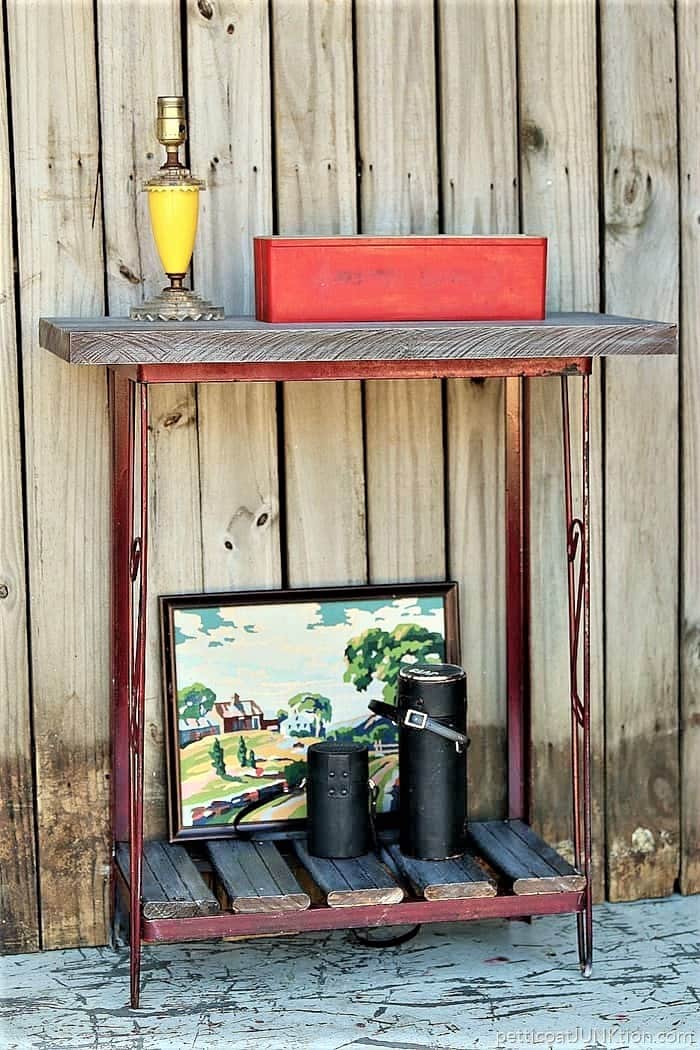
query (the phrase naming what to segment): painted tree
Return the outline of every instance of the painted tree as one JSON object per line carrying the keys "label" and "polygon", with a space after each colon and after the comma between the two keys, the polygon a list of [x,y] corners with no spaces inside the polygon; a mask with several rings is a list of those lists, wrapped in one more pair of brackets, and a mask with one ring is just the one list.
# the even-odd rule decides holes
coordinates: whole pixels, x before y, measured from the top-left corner
{"label": "painted tree", "polygon": [[321,694],[303,692],[295,695],[289,701],[289,708],[299,712],[308,713],[313,716],[313,736],[323,736],[324,723],[328,723],[332,718],[332,701]]}
{"label": "painted tree", "polygon": [[254,751],[251,747],[248,752],[247,763],[248,766],[254,769],[256,768],[257,759]]}
{"label": "painted tree", "polygon": [[178,691],[178,710],[180,719],[202,718],[211,711],[216,700],[216,694],[199,681]]}
{"label": "painted tree", "polygon": [[239,740],[237,755],[238,755],[238,762],[241,767],[245,767],[247,764],[247,748],[245,739],[242,735]]}
{"label": "painted tree", "polygon": [[218,738],[219,737],[215,737],[209,752],[213,767],[218,776],[225,777],[226,773],[224,750]]}
{"label": "painted tree", "polygon": [[288,720],[289,716],[288,711],[284,708],[279,708],[276,716],[281,728],[283,723]]}
{"label": "painted tree", "polygon": [[307,765],[305,761],[296,760],[287,764],[284,769],[284,776],[287,782],[289,789],[292,790],[299,788],[302,782],[305,778],[307,774]]}
{"label": "painted tree", "polygon": [[382,723],[371,729],[370,736],[371,740],[376,743],[387,744],[395,743],[396,739],[396,730],[394,726],[390,724]]}
{"label": "painted tree", "polygon": [[365,692],[374,679],[384,683],[382,694],[386,702],[395,704],[399,670],[403,662],[439,662],[444,660],[444,640],[441,634],[429,631],[420,625],[409,623],[401,623],[391,633],[379,628],[369,628],[360,635],[350,640],[344,652],[346,667],[343,680],[353,684],[358,692]]}

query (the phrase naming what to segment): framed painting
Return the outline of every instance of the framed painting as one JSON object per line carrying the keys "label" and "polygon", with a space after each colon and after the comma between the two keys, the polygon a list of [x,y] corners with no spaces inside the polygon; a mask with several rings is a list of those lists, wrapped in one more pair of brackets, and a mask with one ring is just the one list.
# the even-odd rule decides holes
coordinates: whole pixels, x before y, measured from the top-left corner
{"label": "framed painting", "polygon": [[238,834],[303,830],[306,813],[304,785],[307,747],[322,739],[366,743],[370,753],[370,774],[379,788],[377,811],[382,822],[389,822],[398,802],[398,745],[396,725],[367,709],[371,698],[395,702],[399,666],[404,662],[459,662],[457,584],[441,583],[169,596],[160,597],[168,752],[170,841],[233,836]]}

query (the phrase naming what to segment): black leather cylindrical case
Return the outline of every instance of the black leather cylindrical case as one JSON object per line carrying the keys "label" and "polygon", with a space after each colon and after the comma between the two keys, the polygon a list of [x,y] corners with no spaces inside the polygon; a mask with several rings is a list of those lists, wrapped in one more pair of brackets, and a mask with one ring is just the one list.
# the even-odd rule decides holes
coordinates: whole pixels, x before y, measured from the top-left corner
{"label": "black leather cylindrical case", "polygon": [[327,858],[349,858],[368,853],[370,848],[368,751],[365,745],[324,741],[309,746],[307,753],[307,831],[309,852],[315,856]]}
{"label": "black leather cylindrical case", "polygon": [[[444,859],[462,854],[465,848],[466,794],[466,748],[425,729],[418,729],[400,723],[399,736],[400,802],[399,811],[401,851],[408,856],[428,860]],[[399,673],[397,708],[402,723],[408,710],[419,712],[466,735],[466,674],[460,666],[445,664],[414,664],[402,666]]]}

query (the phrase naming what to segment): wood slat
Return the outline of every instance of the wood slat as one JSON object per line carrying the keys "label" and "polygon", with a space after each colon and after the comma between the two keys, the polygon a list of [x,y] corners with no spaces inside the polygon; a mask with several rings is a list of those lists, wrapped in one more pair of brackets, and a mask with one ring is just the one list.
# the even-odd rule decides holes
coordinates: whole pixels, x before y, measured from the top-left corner
{"label": "wood slat", "polygon": [[22,362],[26,435],[26,459],[33,699],[37,779],[38,851],[41,861],[41,922],[44,948],[105,943],[109,910],[109,723],[108,712],[109,448],[107,424],[107,386],[103,369],[75,373],[39,350],[37,339],[39,316],[55,309],[86,315],[104,314],[102,232],[100,202],[94,10],[91,0],[59,0],[47,5],[12,0],[6,7],[11,81],[19,277],[21,285]]}
{"label": "wood slat", "polygon": [[274,844],[270,842],[227,841],[223,840],[207,843],[207,852],[215,871],[229,898],[232,910],[243,913],[265,913],[304,910],[310,906],[310,897],[303,891]]}
{"label": "wood slat", "polygon": [[[142,869],[142,908],[144,917],[149,920],[187,917],[216,914],[220,910],[218,902],[207,886],[193,862],[183,847],[156,841],[144,842],[144,853]],[[129,882],[130,865],[128,844],[120,843],[117,848],[116,859],[125,881]]]}
{"label": "wood slat", "polygon": [[237,847],[236,852],[238,861],[257,895],[264,896],[274,895],[277,888],[276,882],[262,859],[258,854],[255,845],[249,842],[241,842]]}
{"label": "wood slat", "polygon": [[508,821],[489,821],[485,822],[473,822],[468,825],[469,837],[480,854],[495,868],[512,881],[512,889],[515,894],[531,894],[579,891],[585,887],[585,878],[569,865],[563,857],[552,858],[552,849],[532,832],[525,841],[518,821],[518,830],[514,829]]}
{"label": "wood slat", "polygon": [[462,858],[443,861],[426,861],[408,857],[403,854],[396,842],[388,842],[385,849],[399,872],[407,879],[416,894],[428,900],[439,900],[494,896],[497,891],[495,883],[474,860],[470,855],[466,854]]}
{"label": "wood slat", "polygon": [[507,827],[524,841],[528,846],[536,852],[558,873],[564,875],[572,874],[575,870],[569,862],[558,853],[556,849],[549,845],[526,824],[519,820],[510,820]]}
{"label": "wood slat", "polygon": [[[173,888],[177,880],[182,887],[183,898],[188,893],[204,914],[219,910],[219,906],[213,893],[208,889],[199,871],[183,847],[159,842],[146,842],[145,847],[145,856],[165,887],[166,862],[174,874]],[[156,866],[156,859],[159,855],[162,860],[162,869]]]}
{"label": "wood slat", "polygon": [[540,856],[539,851],[534,849],[518,835],[511,830],[508,822],[493,821],[479,823],[475,829],[470,828],[470,832],[475,840],[487,844],[492,841],[498,844],[508,855],[516,860],[521,872],[541,878],[548,878],[558,873],[552,866]]}
{"label": "wood slat", "polygon": [[[0,914],[0,953],[35,951],[40,947],[35,840],[35,789],[32,762],[32,737],[30,719],[29,667],[21,440],[20,436],[20,397],[18,367],[11,205],[12,194],[5,53],[0,58],[0,285],[5,292],[0,315],[0,490],[3,502],[0,517],[0,724]],[[4,33],[4,14],[0,12],[0,32]]]}
{"label": "wood slat", "polygon": [[[468,810],[472,819],[506,815],[506,727],[504,491],[504,424],[503,383],[496,379],[483,382],[447,381],[448,561],[450,575],[460,582],[462,662],[468,670],[468,699],[470,746],[468,769]],[[440,61],[439,77],[441,113],[442,213],[447,234],[508,234],[519,230],[515,14],[513,0],[466,4],[456,0],[439,0],[437,26]],[[478,617],[467,612],[478,607]]]}
{"label": "wood slat", "polygon": [[[136,15],[135,3],[99,0],[98,7],[103,193],[108,306],[111,316],[126,317],[130,307],[163,288],[163,271],[151,233],[147,196],[141,188],[161,162],[162,149],[155,138],[156,97],[182,90],[180,12],[179,0],[146,5],[138,17],[144,46],[124,49],[120,43],[130,35]],[[164,838],[167,833],[166,801],[167,787],[158,605],[158,594],[202,590],[202,571],[199,460],[197,442],[197,409],[194,384],[155,387],[149,394],[149,511],[151,527],[158,540],[149,550],[148,569],[149,596],[146,674],[145,789],[144,823],[146,838]]]}
{"label": "wood slat", "polygon": [[365,516],[361,389],[359,382],[341,383],[316,382],[312,384],[286,384],[284,398],[288,580],[290,586],[361,584],[366,581]]}
{"label": "wood slat", "polygon": [[[148,907],[149,917],[157,917],[159,907],[167,907],[165,896],[161,885],[145,857],[142,866],[142,900],[144,904],[144,914],[148,905],[155,904],[155,914],[150,913],[152,908]],[[116,850],[116,861],[127,887],[130,882],[130,859],[128,843],[118,843]]]}
{"label": "wood slat", "polygon": [[[675,361],[641,362],[632,370],[607,361],[605,371],[605,547],[606,727],[608,888],[611,900],[672,894],[679,866],[678,761],[678,369]],[[607,0],[600,5],[602,90],[602,133],[605,223],[604,248],[605,306],[613,310],[644,310],[664,320],[675,320],[678,309],[678,196],[674,8],[667,3],[624,4]]]}
{"label": "wood slat", "polygon": [[280,516],[277,443],[277,410],[274,384],[270,383],[207,383],[199,386],[197,409],[201,503],[202,569],[206,590],[281,587]]}
{"label": "wood slat", "polygon": [[443,580],[446,574],[444,506],[444,470],[441,385],[439,380],[387,380],[366,382],[365,388],[366,477],[369,577],[372,583]]}
{"label": "wood slat", "polygon": [[240,852],[236,847],[240,844],[221,840],[215,840],[207,843],[206,851],[216,873],[232,902],[240,897],[255,898],[257,894],[253,883],[243,868],[240,861]]}
{"label": "wood slat", "polygon": [[358,143],[361,162],[361,180],[360,184],[362,227],[364,233],[421,234],[438,233],[437,154],[433,10],[421,0],[356,0],[357,100]]}
{"label": "wood slat", "polygon": [[[252,236],[272,231],[272,167],[270,97],[270,31],[267,0],[242,3],[232,0],[206,5],[189,0],[186,7],[191,163],[195,171],[207,178],[208,188],[201,198],[201,216],[194,258],[194,281],[203,294],[223,305],[227,312],[250,314],[254,308]],[[275,391],[269,386],[204,384],[197,388],[197,415],[203,582],[206,590],[249,587],[273,587],[281,585],[280,532]]]}
{"label": "wood slat", "polygon": [[[362,231],[371,234],[437,233],[438,225],[437,151],[433,13],[430,6],[410,0],[391,0],[383,3],[361,2],[356,5],[357,119],[361,164],[360,207]],[[441,386],[438,381],[373,381],[365,384],[365,440],[369,579],[373,582],[442,579],[446,573],[444,542],[444,478]],[[410,125],[413,134],[403,134]]]}
{"label": "wood slat", "polygon": [[451,379],[447,384],[448,427],[447,432],[448,462],[449,568],[460,587],[461,661],[467,671],[467,710],[470,744],[467,766],[468,788],[467,795],[468,815],[473,819],[505,815],[506,793],[506,711],[505,626],[504,419],[504,384],[497,379],[478,382]]}
{"label": "wood slat", "polygon": [[[347,0],[321,8],[314,0],[286,0],[273,4],[274,97],[274,125],[276,148],[276,197],[279,233],[352,233],[356,223],[354,175],[355,157],[351,3]],[[337,384],[284,384],[284,444],[285,452],[288,583],[293,586],[364,582],[366,578],[366,536],[361,392],[357,381]],[[315,88],[313,120],[307,119],[310,70]],[[343,31],[329,44],[329,30]],[[322,447],[323,457],[314,455]]]}
{"label": "wood slat", "polygon": [[372,854],[358,858],[332,860],[313,856],[308,852],[306,840],[298,839],[293,843],[296,854],[302,865],[326,895],[327,904],[331,907],[350,907],[374,904],[394,904],[403,900],[403,890]]}
{"label": "wood slat", "polygon": [[387,872],[386,868],[381,862],[380,858],[374,853],[369,853],[356,858],[357,864],[362,868],[374,887],[380,889],[386,887],[387,883]]}
{"label": "wood slat", "polygon": [[[525,0],[518,6],[519,76],[521,114],[521,164],[522,230],[548,235],[548,283],[547,306],[549,310],[596,310],[599,306],[599,285],[596,62],[596,0],[581,0],[573,4],[543,4],[535,0]],[[529,383],[531,528],[531,573],[532,817],[541,835],[573,857],[573,845],[570,759],[569,652],[565,508],[560,384],[554,381]],[[602,618],[602,516],[601,375],[595,368],[590,381],[591,411],[591,701],[594,826],[594,894],[598,900],[604,897],[603,699]],[[569,382],[572,434],[574,513],[581,514],[581,382]]]}
{"label": "wood slat", "polygon": [[288,234],[311,232],[319,236],[354,232],[356,225],[355,138],[353,93],[352,0],[339,0],[322,4],[315,0],[275,0],[271,6],[274,55],[274,122],[276,142],[276,192],[281,228]]}
{"label": "wood slat", "polygon": [[681,203],[681,250],[682,268],[681,339],[683,359],[682,388],[682,498],[681,689],[681,782],[680,786],[681,842],[680,888],[683,893],[700,893],[700,765],[697,760],[700,749],[700,406],[697,395],[700,385],[700,319],[697,312],[700,299],[700,105],[700,68],[697,61],[697,41],[700,37],[700,6],[692,0],[681,0],[677,7],[678,82],[679,102],[679,148]]}
{"label": "wood slat", "polygon": [[272,842],[256,842],[256,850],[281,891],[285,894],[298,894],[300,890],[299,884],[276,845]]}

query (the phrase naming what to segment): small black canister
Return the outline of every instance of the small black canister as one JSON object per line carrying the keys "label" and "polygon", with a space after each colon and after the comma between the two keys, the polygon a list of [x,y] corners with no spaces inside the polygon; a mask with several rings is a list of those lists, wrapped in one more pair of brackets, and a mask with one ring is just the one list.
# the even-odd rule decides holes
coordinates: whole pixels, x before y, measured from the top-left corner
{"label": "small black canister", "polygon": [[364,745],[325,741],[311,745],[307,752],[307,785],[308,848],[311,855],[327,858],[348,858],[362,855],[370,851],[368,750]]}
{"label": "small black canister", "polygon": [[397,705],[399,718],[400,820],[400,849],[407,856],[428,860],[438,860],[460,855],[465,849],[466,791],[466,745],[442,737],[427,729],[413,728],[404,724],[407,712],[418,712],[420,716],[410,720],[419,725],[424,715],[462,734],[466,734],[466,674],[460,666],[447,664],[415,664],[402,666],[399,672]]}

